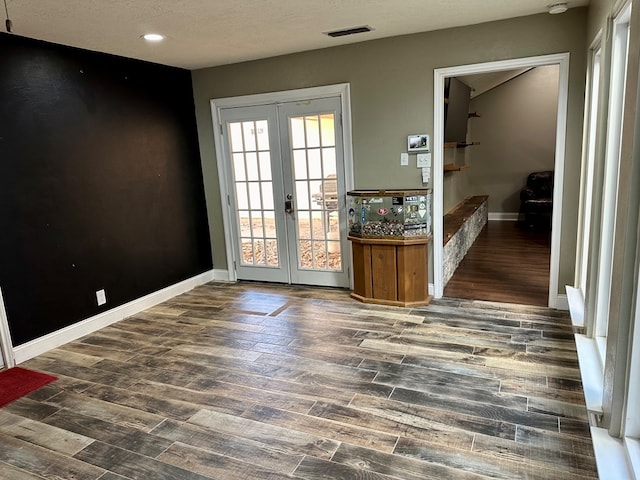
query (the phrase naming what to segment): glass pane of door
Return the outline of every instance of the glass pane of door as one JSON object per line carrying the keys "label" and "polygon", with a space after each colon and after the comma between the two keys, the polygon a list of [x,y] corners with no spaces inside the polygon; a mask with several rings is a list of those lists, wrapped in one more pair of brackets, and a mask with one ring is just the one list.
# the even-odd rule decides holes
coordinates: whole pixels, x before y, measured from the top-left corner
{"label": "glass pane of door", "polygon": [[339,216],[337,210],[338,205],[336,152],[335,141],[335,113],[329,113],[289,117],[293,163],[293,176],[295,180],[296,218],[297,237],[296,242],[298,269],[325,270],[342,271],[342,260],[340,240]]}
{"label": "glass pane of door", "polygon": [[236,219],[240,232],[240,261],[243,266],[279,267],[278,241],[275,225],[275,209],[271,171],[272,167],[271,162],[268,121],[264,120],[251,120],[249,121],[229,122],[228,126],[233,163],[232,162],[236,211]]}

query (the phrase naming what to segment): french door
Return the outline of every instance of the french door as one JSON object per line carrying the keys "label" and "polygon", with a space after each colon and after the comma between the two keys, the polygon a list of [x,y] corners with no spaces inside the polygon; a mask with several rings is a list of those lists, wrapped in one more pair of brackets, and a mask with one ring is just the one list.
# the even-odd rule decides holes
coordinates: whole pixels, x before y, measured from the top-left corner
{"label": "french door", "polygon": [[349,286],[348,266],[345,261],[346,239],[344,216],[345,187],[342,134],[340,118],[341,100],[337,97],[276,104],[220,109],[220,118],[224,140],[223,152],[227,166],[227,186],[233,243],[234,261],[237,279],[345,287]]}

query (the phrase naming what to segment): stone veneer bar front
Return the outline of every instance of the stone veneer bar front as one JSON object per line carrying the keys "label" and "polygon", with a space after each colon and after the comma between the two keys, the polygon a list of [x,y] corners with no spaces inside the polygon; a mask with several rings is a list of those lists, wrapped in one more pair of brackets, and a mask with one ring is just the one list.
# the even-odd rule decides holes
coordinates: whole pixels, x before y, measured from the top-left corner
{"label": "stone veneer bar front", "polygon": [[444,246],[443,257],[443,272],[444,286],[448,283],[462,260],[477,237],[488,221],[488,195],[467,197],[443,217],[443,242]]}

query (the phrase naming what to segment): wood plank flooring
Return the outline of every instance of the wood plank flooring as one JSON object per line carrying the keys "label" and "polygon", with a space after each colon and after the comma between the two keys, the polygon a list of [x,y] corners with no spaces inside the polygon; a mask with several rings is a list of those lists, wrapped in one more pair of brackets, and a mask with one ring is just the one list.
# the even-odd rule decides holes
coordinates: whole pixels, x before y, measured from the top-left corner
{"label": "wood plank flooring", "polygon": [[550,232],[520,228],[516,222],[489,221],[481,232],[445,288],[444,295],[450,297],[542,306],[548,305],[550,251]]}
{"label": "wood plank flooring", "polygon": [[350,299],[347,291],[244,283],[211,283],[22,364],[26,367],[57,375],[60,379],[0,409],[0,479],[156,480],[321,479],[413,480],[422,479],[517,479],[572,480],[597,478],[570,321],[564,313],[536,307],[447,299],[414,309],[366,305]]}

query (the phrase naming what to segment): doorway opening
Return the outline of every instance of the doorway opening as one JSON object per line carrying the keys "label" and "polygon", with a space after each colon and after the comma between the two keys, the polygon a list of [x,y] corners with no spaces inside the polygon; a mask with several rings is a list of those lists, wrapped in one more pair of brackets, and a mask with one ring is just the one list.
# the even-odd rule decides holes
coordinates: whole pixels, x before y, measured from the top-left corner
{"label": "doorway opening", "polygon": [[[444,232],[443,217],[445,212],[444,179],[445,156],[444,151],[444,103],[445,81],[450,78],[494,72],[505,72],[520,69],[524,71],[532,68],[553,65],[557,66],[558,76],[557,116],[555,126],[556,143],[554,151],[553,184],[550,247],[549,251],[548,292],[544,305],[554,308],[559,307],[558,290],[559,262],[559,250],[560,246],[564,160],[568,88],[568,54],[550,55],[438,69],[434,73],[434,219],[433,223],[434,233],[434,296],[438,298],[443,296],[445,287],[443,245]],[[491,255],[496,252],[490,252],[486,255]]]}

